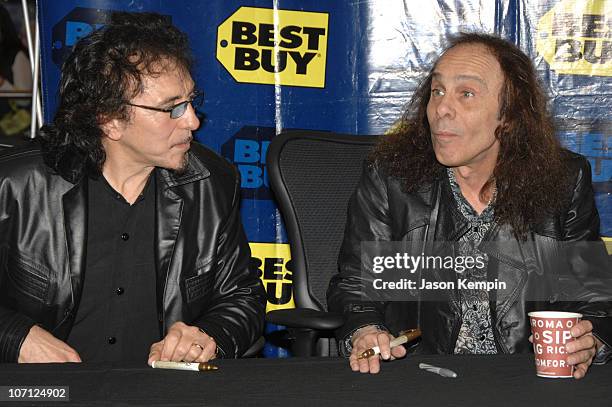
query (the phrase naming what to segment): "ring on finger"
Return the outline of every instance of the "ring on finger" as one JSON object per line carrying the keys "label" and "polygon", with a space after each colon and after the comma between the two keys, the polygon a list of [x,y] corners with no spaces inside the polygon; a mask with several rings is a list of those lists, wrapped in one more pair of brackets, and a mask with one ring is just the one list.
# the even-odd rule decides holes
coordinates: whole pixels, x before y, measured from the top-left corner
{"label": "ring on finger", "polygon": [[204,350],[203,346],[197,343],[193,343],[192,346],[198,347],[202,352]]}

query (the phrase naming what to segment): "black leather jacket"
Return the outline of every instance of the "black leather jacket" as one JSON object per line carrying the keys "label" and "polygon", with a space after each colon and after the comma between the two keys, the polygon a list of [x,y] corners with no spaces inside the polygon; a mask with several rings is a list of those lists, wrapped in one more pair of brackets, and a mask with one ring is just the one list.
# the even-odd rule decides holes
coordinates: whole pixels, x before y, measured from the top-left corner
{"label": "black leather jacket", "polygon": [[[612,270],[605,248],[598,235],[599,218],[594,201],[589,163],[581,156],[572,153],[567,164],[575,178],[571,199],[564,216],[547,219],[533,231],[525,242],[515,239],[509,226],[493,225],[480,248],[489,256],[488,275],[497,277],[508,284],[507,294],[499,295],[490,303],[493,332],[498,353],[519,353],[531,350],[528,312],[538,310],[570,310],[581,313],[594,324],[594,333],[609,346],[612,341]],[[336,334],[339,340],[343,340],[359,327],[372,324],[386,327],[392,332],[419,326],[424,333],[417,351],[425,353],[453,353],[462,320],[460,297],[456,290],[448,291],[446,297],[438,301],[386,302],[365,301],[360,296],[362,289],[360,242],[365,241],[388,241],[423,242],[433,229],[433,240],[439,242],[454,242],[466,232],[468,225],[458,211],[447,180],[441,178],[417,192],[408,194],[402,191],[400,181],[385,176],[376,165],[367,165],[361,180],[350,201],[346,230],[339,257],[339,273],[332,278],[328,292],[328,304],[331,311],[343,312],[348,320]],[[569,269],[565,264],[570,264],[575,279],[581,282],[577,292],[573,287],[571,295],[564,291],[563,276],[556,274],[555,270]],[[571,253],[560,253],[559,241],[591,241],[588,252],[573,248]],[[534,292],[546,286],[552,295],[532,301]],[[593,254],[599,257],[597,266],[593,266]]]}
{"label": "black leather jacket", "polygon": [[[157,168],[155,254],[158,313],[161,339],[172,324],[179,321],[200,327],[213,337],[225,357],[239,357],[262,333],[266,299],[264,290],[256,273],[249,268],[250,252],[239,216],[240,184],[237,172],[233,166],[213,152],[193,142],[186,171],[180,175]],[[0,155],[0,361],[17,361],[21,344],[33,324],[38,324],[62,340],[66,339],[72,327],[82,293],[87,231],[87,184],[85,176],[68,182],[74,171],[59,175],[45,165],[39,147],[31,147]]]}

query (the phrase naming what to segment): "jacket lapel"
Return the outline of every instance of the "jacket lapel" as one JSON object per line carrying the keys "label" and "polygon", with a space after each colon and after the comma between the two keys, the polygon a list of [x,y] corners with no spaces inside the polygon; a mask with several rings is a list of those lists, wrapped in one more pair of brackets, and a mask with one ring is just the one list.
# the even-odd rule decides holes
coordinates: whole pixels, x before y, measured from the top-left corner
{"label": "jacket lapel", "polygon": [[165,298],[173,298],[180,302],[180,294],[170,295],[176,291],[180,291],[180,287],[171,282],[179,280],[178,276],[170,276],[173,267],[180,271],[180,263],[177,258],[177,253],[183,252],[177,249],[177,242],[180,231],[184,208],[184,201],[181,195],[185,188],[193,188],[193,183],[209,176],[210,172],[204,166],[190,151],[188,165],[184,172],[179,175],[164,169],[157,169],[156,198],[156,233],[155,238],[157,306],[160,325],[160,332],[163,337],[167,328],[166,317],[173,305],[165,303]]}
{"label": "jacket lapel", "polygon": [[162,186],[161,189],[158,185],[156,196],[156,236],[155,240],[156,260],[156,266],[157,308],[160,313],[159,317],[161,333],[165,334],[164,325],[164,319],[162,311],[166,308],[164,302],[165,294],[169,281],[170,268],[172,264],[177,240],[181,224],[184,203],[182,198],[173,191]]}
{"label": "jacket lapel", "polygon": [[430,227],[435,227],[434,240],[437,242],[455,242],[466,232],[469,226],[456,207],[456,203],[449,186],[444,183],[449,181],[442,179],[438,181],[440,190],[438,195],[439,205],[437,220],[433,226],[430,221]]}
{"label": "jacket lapel", "polygon": [[[453,255],[453,244],[447,244],[458,240],[467,230],[468,224],[454,207],[454,199],[448,186],[444,184],[444,178],[440,177],[426,190],[420,192],[422,200],[427,206],[422,216],[425,224],[424,230],[419,236],[423,250],[412,250],[419,254],[423,251],[426,255],[441,256]],[[448,281],[457,281],[457,276],[454,271],[442,269],[427,270],[431,275],[427,280]],[[456,290],[448,290],[450,306],[460,313],[458,294]],[[411,234],[412,239],[417,235]],[[412,209],[410,214],[415,215]]]}
{"label": "jacket lapel", "polygon": [[[456,248],[455,242],[466,232],[469,226],[461,214],[457,210],[454,198],[445,178],[438,181],[439,185],[438,202],[439,207],[437,213],[436,219],[430,219],[430,227],[434,229],[433,242],[434,246],[432,252],[433,256],[456,256],[455,250]],[[438,275],[439,281],[457,281],[458,277],[456,272],[452,269],[446,269],[444,268],[431,271]],[[453,290],[448,290],[450,307],[454,309],[456,313],[460,313],[461,308],[460,303],[460,296],[457,288]],[[435,204],[431,206],[435,209]]]}
{"label": "jacket lapel", "polygon": [[[71,302],[69,306],[65,311],[59,327],[57,328],[68,333],[71,323],[64,325],[63,323],[68,320],[72,321],[75,311],[78,307],[82,291],[82,284],[84,276],[86,260],[87,231],[88,211],[87,195],[88,187],[87,179],[83,178],[73,187],[62,196],[63,215],[66,238],[71,286]],[[59,336],[63,336],[60,332]]]}

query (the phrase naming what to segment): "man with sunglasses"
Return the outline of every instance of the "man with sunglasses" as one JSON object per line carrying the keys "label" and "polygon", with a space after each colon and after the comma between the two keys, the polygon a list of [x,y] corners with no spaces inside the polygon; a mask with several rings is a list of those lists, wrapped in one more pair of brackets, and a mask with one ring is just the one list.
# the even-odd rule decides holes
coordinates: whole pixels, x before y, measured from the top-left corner
{"label": "man with sunglasses", "polygon": [[200,124],[195,110],[203,100],[190,75],[191,58],[187,37],[163,17],[154,14],[113,13],[108,25],[79,41],[63,66],[58,108],[53,122],[41,129],[40,146],[0,155],[0,360],[7,362],[67,362],[136,360],[151,363],[156,360],[205,362],[215,357],[240,357],[261,334],[265,309],[265,295],[257,274],[249,268],[250,251],[239,218],[240,184],[236,169],[212,151],[194,142],[192,134]]}

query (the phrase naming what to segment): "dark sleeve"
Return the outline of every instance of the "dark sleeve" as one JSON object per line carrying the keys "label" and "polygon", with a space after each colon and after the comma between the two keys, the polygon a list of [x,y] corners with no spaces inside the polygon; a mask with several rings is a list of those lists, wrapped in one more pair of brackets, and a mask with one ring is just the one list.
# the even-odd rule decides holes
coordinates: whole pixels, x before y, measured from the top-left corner
{"label": "dark sleeve", "polygon": [[16,363],[18,360],[20,349],[23,342],[28,334],[31,327],[35,325],[34,321],[22,314],[10,310],[4,307],[0,307],[0,363]]}
{"label": "dark sleeve", "polygon": [[[0,362],[17,362],[21,346],[30,329],[36,323],[32,319],[10,308],[4,306],[2,299],[0,299]],[[0,287],[4,286],[3,282],[7,277],[9,239],[10,233],[10,200],[3,184],[0,179]]]}
{"label": "dark sleeve", "polygon": [[569,252],[567,257],[570,264],[574,279],[578,282],[577,302],[573,303],[572,308],[583,314],[583,318],[592,321],[594,328],[593,333],[609,347],[612,345],[612,265],[604,244],[599,235],[600,220],[595,203],[591,179],[591,168],[588,161],[584,157],[580,156],[573,159],[573,164],[578,168],[576,180],[571,201],[565,217],[563,239],[567,244]]}
{"label": "dark sleeve", "polygon": [[338,339],[342,344],[350,334],[360,327],[368,325],[375,325],[384,326],[384,313],[385,303],[369,300],[363,296],[363,281],[361,267],[361,242],[370,241],[391,241],[392,237],[386,184],[379,174],[374,165],[366,164],[361,178],[355,191],[350,199],[343,242],[340,249],[338,263],[339,273],[332,277],[327,294],[327,300],[330,311],[344,313],[346,320],[345,324],[335,333]]}
{"label": "dark sleeve", "polygon": [[266,300],[265,292],[257,273],[250,266],[250,249],[242,225],[239,212],[240,190],[240,182],[237,176],[234,191],[231,211],[222,228],[218,238],[217,257],[217,272],[213,290],[213,296],[204,315],[194,323],[215,339],[222,357],[233,358],[240,357],[262,334],[265,314]]}

